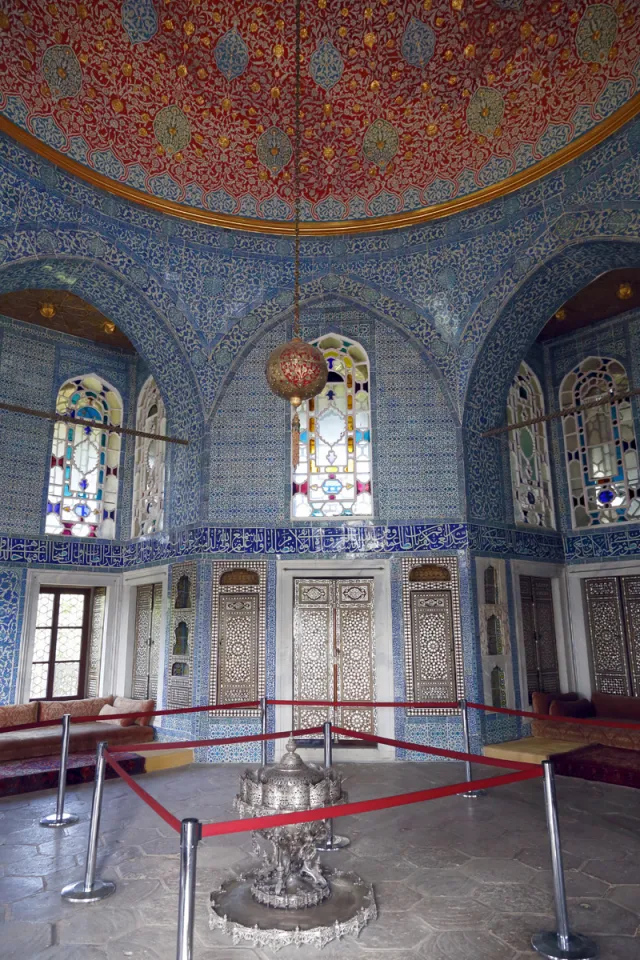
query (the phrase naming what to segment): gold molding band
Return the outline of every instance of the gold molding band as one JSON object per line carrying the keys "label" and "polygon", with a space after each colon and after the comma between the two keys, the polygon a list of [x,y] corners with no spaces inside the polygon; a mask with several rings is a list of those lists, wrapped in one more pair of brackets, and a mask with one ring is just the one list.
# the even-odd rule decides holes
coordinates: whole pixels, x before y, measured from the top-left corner
{"label": "gold molding band", "polygon": [[[302,222],[300,226],[301,234],[309,236],[327,236],[374,232],[411,226],[459,213],[508,194],[539,179],[578,157],[616,132],[640,112],[640,93],[638,93],[609,117],[557,152],[497,184],[486,187],[468,195],[428,207],[401,213],[359,220],[316,222]],[[294,235],[294,221],[268,221],[212,212],[156,197],[116,181],[55,150],[0,114],[0,131],[67,172],[104,191],[164,214],[211,226],[242,231],[276,235]]]}

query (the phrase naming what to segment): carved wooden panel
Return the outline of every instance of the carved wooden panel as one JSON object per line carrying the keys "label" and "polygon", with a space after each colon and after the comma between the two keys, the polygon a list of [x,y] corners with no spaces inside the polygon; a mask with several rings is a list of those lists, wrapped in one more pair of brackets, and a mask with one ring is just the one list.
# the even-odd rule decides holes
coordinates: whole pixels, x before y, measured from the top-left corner
{"label": "carved wooden panel", "polygon": [[257,661],[259,620],[258,615],[258,598],[256,594],[226,594],[222,593],[219,602],[219,652],[218,693],[217,702],[221,704],[254,700],[258,699],[258,665]]}
{"label": "carved wooden panel", "polygon": [[528,693],[530,703],[532,691],[556,692],[560,689],[557,650],[551,579],[521,575],[520,583],[522,621]]}
{"label": "carved wooden panel", "polygon": [[[406,700],[411,701],[429,700],[457,701],[464,696],[464,679],[460,609],[459,575],[457,558],[439,555],[433,558],[402,558],[402,580],[406,683]],[[441,716],[454,714],[458,708],[409,708],[408,716]],[[425,566],[447,570],[447,580],[439,574],[435,577],[421,576],[416,580],[412,575],[413,570]],[[433,602],[428,602],[427,598],[433,598]]]}
{"label": "carved wooden panel", "polygon": [[451,594],[448,590],[414,591],[411,595],[411,623],[414,699],[419,700],[456,700],[453,624],[452,619]]}
{"label": "carved wooden panel", "polygon": [[[295,580],[293,681],[294,699],[333,700],[375,700],[374,604],[372,579],[339,579]],[[294,727],[318,726],[329,718],[338,725],[365,732],[375,732],[375,710],[367,707],[340,708],[314,707],[295,707],[294,712]]]}
{"label": "carved wooden panel", "polygon": [[624,613],[621,601],[618,578],[613,577],[605,577],[584,580],[584,586],[595,688],[599,692],[623,695],[631,694],[631,682],[624,622]]}
{"label": "carved wooden panel", "polygon": [[627,653],[632,695],[640,696],[640,577],[634,576],[622,577],[623,605],[624,610],[627,644]]}
{"label": "carved wooden panel", "polygon": [[102,586],[93,589],[92,598],[86,687],[86,696],[90,698],[98,697],[103,641],[104,621],[106,606],[106,587]]}
{"label": "carved wooden panel", "polygon": [[[257,700],[266,693],[266,594],[267,564],[263,561],[215,561],[212,572],[212,621],[210,689],[210,703],[219,704]],[[247,708],[243,710],[217,711],[211,716],[252,717],[258,716],[257,708]]]}
{"label": "carved wooden panel", "polygon": [[135,641],[132,686],[132,696],[136,699],[157,699],[159,658],[161,641],[161,623],[162,583],[139,585],[136,590]]}

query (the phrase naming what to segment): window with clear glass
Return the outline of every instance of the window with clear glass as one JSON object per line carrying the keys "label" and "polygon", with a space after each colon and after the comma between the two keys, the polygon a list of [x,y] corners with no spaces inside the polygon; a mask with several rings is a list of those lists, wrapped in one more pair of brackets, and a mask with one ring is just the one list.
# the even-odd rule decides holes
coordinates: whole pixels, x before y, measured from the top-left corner
{"label": "window with clear glass", "polygon": [[[162,530],[164,514],[165,456],[165,443],[149,437],[136,437],[132,531],[132,537],[151,535]],[[138,430],[147,433],[159,435],[166,435],[166,411],[158,389],[153,377],[149,377],[141,390],[138,403],[136,425]]]}
{"label": "window with clear glass", "polygon": [[97,375],[87,375],[68,380],[59,390],[56,405],[56,412],[91,423],[55,422],[51,457],[45,529],[48,534],[109,539],[115,537],[121,440],[118,434],[104,429],[105,425],[118,426],[122,423],[122,401],[117,391]]}
{"label": "window with clear glass", "polygon": [[315,519],[355,516],[372,517],[372,454],[370,396],[370,368],[367,354],[357,342],[333,333],[313,341],[323,351],[329,370],[328,381],[320,395],[300,405],[300,449],[299,466],[292,471],[292,516],[296,519],[310,518]]}
{"label": "window with clear glass", "polygon": [[[538,422],[509,432],[509,443],[515,519],[517,524],[555,529],[555,521],[546,422]],[[540,383],[536,375],[526,363],[522,362],[510,389],[507,404],[507,424],[521,423],[545,414],[544,398]]]}
{"label": "window with clear glass", "polygon": [[44,588],[39,592],[31,672],[30,700],[74,699],[84,695],[87,641],[89,626],[89,591],[58,588]]}
{"label": "window with clear glass", "polygon": [[[588,357],[573,369],[563,380],[560,391],[560,403],[562,408],[575,407],[579,409],[563,417],[566,466],[574,528],[580,528],[640,519],[640,484],[636,436],[630,398],[612,399],[630,388],[624,366],[617,360],[604,357]],[[586,402],[603,399],[606,403],[593,406],[585,406]]]}

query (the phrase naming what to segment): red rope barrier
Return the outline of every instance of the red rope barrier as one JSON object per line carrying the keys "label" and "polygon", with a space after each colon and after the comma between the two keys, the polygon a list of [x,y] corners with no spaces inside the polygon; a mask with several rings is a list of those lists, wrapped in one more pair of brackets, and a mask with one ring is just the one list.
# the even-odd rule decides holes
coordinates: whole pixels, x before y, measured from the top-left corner
{"label": "red rope barrier", "polygon": [[[453,759],[473,762],[495,767],[502,767],[509,769],[521,770],[530,764],[526,762],[514,761],[485,757],[481,755],[471,754],[429,746],[425,746],[403,741],[386,738],[333,726],[332,730],[336,733],[367,741],[385,744],[395,747],[402,748],[431,755],[441,756]],[[538,767],[539,764],[532,764]]]}
{"label": "red rope barrier", "polygon": [[541,777],[543,769],[538,765],[528,765],[535,768],[500,776],[495,776],[473,781],[472,785],[466,782],[370,800],[360,801],[291,813],[279,814],[217,823],[203,824],[202,837],[216,836],[326,819],[335,818],[386,809],[455,795],[467,791],[471,786],[475,789],[483,789],[510,784]]}
{"label": "red rope barrier", "polygon": [[537,719],[545,721],[564,722],[578,724],[584,724],[590,726],[598,726],[637,730],[640,734],[640,722],[616,722],[608,720],[596,718],[581,718],[534,713],[515,709],[498,707],[468,702],[466,706],[479,710],[486,710],[493,712],[510,715],[519,716],[529,719]]}
{"label": "red rope barrier", "polygon": [[159,816],[171,827],[180,834],[181,826],[180,821],[138,784],[133,779],[115,759],[108,750],[104,750],[104,758],[118,774],[139,797]]}
{"label": "red rope barrier", "polygon": [[275,733],[246,735],[226,738],[219,738],[197,741],[184,741],[174,742],[170,741],[149,743],[132,744],[115,744],[109,748],[113,752],[123,752],[156,751],[160,750],[192,748],[238,743],[257,742],[267,740],[300,736],[323,732],[323,728],[318,726],[311,728],[306,728]]}
{"label": "red rope barrier", "polygon": [[271,705],[298,706],[302,707],[309,706],[344,707],[363,707],[376,708],[391,707],[424,709],[426,708],[459,709],[459,702],[455,701],[448,702],[440,701],[422,701],[418,702],[410,701],[344,701],[322,700],[296,700],[270,699],[266,702]]}
{"label": "red rope barrier", "polygon": [[[74,723],[93,722],[97,721],[109,723],[118,720],[128,718],[148,718],[156,716],[166,716],[204,712],[210,712],[256,708],[260,705],[259,701],[248,701],[228,704],[204,705],[186,708],[179,708],[141,712],[104,715],[96,714],[82,716],[78,717],[72,716],[69,722]],[[57,725],[61,723],[62,717],[51,720],[39,721],[31,723],[0,728],[0,733]]]}

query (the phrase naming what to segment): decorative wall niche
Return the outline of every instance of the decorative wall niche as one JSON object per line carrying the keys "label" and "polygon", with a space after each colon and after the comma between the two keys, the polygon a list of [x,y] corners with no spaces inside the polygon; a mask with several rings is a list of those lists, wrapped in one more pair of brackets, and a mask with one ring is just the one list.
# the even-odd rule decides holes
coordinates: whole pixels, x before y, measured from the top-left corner
{"label": "decorative wall niche", "polygon": [[515,707],[515,701],[510,643],[505,561],[486,558],[476,558],[476,568],[484,695],[484,702],[496,707]]}
{"label": "decorative wall niche", "polygon": [[173,565],[171,569],[171,581],[169,627],[170,648],[167,705],[171,707],[192,706],[193,646],[195,626],[195,598],[196,566],[195,561]]}

